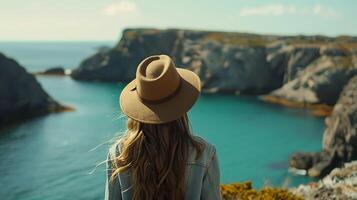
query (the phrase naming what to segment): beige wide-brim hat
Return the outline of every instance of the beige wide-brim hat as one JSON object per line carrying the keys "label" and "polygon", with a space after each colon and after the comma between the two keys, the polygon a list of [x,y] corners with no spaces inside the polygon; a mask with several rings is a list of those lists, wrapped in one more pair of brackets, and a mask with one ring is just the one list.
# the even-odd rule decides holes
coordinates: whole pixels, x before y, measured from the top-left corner
{"label": "beige wide-brim hat", "polygon": [[121,92],[119,101],[122,112],[129,117],[138,121],[151,124],[158,124],[165,123],[176,120],[185,114],[195,103],[199,96],[201,88],[199,77],[194,73],[192,71],[180,68],[176,68],[175,65],[170,57],[166,55],[154,55],[143,60],[138,66],[136,73],[136,78],[127,85]]}

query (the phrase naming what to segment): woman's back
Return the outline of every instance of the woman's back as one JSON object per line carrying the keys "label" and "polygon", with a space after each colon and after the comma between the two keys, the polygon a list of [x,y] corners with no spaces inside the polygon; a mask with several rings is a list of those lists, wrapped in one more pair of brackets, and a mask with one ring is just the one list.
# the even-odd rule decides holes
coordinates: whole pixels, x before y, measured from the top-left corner
{"label": "woman's back", "polygon": [[[218,161],[215,147],[211,144],[205,141],[203,138],[195,136],[194,139],[203,144],[204,148],[201,154],[197,158],[197,150],[190,144],[188,157],[186,162],[185,183],[185,199],[190,200],[195,200],[204,199],[211,200],[221,199],[219,186],[220,174]],[[132,176],[129,170],[122,173],[119,173],[117,178],[112,181],[107,188],[105,195],[105,200],[131,200],[133,197],[133,188],[134,186]],[[113,166],[111,161],[120,153],[120,142],[119,144],[111,146],[108,158],[108,164],[107,168],[108,170],[107,176],[109,181],[112,174],[113,168],[110,166]]]}

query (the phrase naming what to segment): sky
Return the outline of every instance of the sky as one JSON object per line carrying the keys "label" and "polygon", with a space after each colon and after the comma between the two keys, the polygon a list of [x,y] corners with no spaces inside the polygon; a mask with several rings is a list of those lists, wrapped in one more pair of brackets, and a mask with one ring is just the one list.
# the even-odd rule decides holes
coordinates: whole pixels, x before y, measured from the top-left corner
{"label": "sky", "polygon": [[118,40],[123,29],[140,27],[151,28],[178,28],[243,32],[250,32],[254,33],[288,35],[303,34],[307,35],[318,34],[331,36],[342,35],[352,35],[357,36],[357,0],[352,0],[0,0],[0,41],[114,41]]}

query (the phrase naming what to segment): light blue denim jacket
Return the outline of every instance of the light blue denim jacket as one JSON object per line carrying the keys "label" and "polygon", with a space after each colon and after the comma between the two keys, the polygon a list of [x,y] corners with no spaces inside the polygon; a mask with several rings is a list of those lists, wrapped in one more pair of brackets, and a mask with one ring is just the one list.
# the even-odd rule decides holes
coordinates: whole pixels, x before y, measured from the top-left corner
{"label": "light blue denim jacket", "polygon": [[[190,147],[190,153],[187,161],[187,165],[185,181],[185,200],[221,200],[220,187],[220,174],[218,161],[215,147],[200,137],[195,138],[205,144],[205,148],[201,156],[196,159],[196,150],[192,147]],[[124,172],[119,174],[118,178],[112,181],[109,181],[111,175],[113,171],[111,161],[114,157],[113,154],[117,155],[119,151],[117,146],[113,146],[109,151],[107,165],[107,179],[105,191],[105,200],[132,200],[133,187],[132,180],[129,172]]]}

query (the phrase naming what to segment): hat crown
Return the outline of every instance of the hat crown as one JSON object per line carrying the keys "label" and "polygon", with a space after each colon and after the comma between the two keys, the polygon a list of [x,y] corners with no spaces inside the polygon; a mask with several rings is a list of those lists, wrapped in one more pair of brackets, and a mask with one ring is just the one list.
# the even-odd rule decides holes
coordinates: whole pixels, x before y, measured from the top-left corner
{"label": "hat crown", "polygon": [[176,69],[175,65],[169,56],[163,55],[156,55],[147,58],[140,63],[137,70],[136,77],[136,88],[138,95],[141,99],[154,101],[163,99],[169,96],[175,92],[178,88],[180,84],[180,77]]}
{"label": "hat crown", "polygon": [[165,67],[165,63],[161,60],[155,60],[150,63],[149,64],[146,68],[145,73],[145,77],[149,78],[150,79],[155,79],[159,77],[163,72]]}

